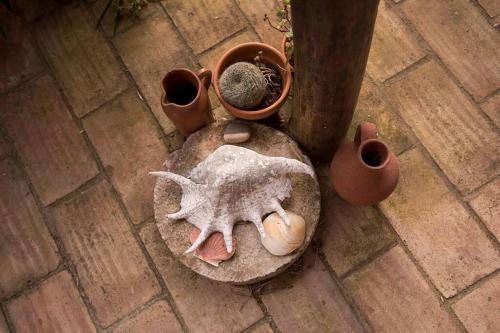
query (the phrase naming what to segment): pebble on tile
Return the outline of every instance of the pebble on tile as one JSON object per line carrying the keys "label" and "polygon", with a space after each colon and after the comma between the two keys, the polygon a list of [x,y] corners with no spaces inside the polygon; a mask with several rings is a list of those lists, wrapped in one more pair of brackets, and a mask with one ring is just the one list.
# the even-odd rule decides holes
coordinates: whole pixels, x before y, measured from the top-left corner
{"label": "pebble on tile", "polygon": [[250,138],[251,134],[251,129],[249,125],[243,122],[237,121],[233,121],[228,124],[223,133],[223,139],[225,143],[230,143],[232,144],[237,143],[241,143],[245,142]]}

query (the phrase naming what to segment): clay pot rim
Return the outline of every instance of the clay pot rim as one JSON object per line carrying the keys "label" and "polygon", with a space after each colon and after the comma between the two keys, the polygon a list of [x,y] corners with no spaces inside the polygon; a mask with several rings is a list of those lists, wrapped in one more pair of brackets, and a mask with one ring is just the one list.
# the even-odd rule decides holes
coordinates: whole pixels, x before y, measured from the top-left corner
{"label": "clay pot rim", "polygon": [[[202,84],[201,80],[196,73],[191,70],[187,68],[174,68],[166,74],[163,78],[161,82],[162,95],[161,98],[161,106],[171,105],[175,105],[180,108],[184,110],[194,105],[195,102],[199,99],[201,92],[200,88]],[[183,72],[188,74],[195,78],[197,85],[196,90],[197,88],[197,93],[195,98],[191,102],[187,104],[178,104],[173,102],[167,103],[166,102],[167,93],[164,87],[164,82],[168,76],[179,72]]]}
{"label": "clay pot rim", "polygon": [[[368,139],[363,141],[359,146],[357,150],[357,156],[361,164],[369,169],[374,170],[378,170],[382,169],[387,166],[387,165],[390,161],[390,155],[391,153],[387,144],[382,141],[379,139],[373,138],[375,139]],[[381,145],[385,150],[387,154],[385,161],[381,164],[377,166],[371,166],[366,163],[365,162],[362,157],[362,152],[364,147],[368,144],[375,142]]]}
{"label": "clay pot rim", "polygon": [[[247,42],[235,46],[224,53],[218,60],[212,76],[212,82],[216,95],[224,108],[237,117],[249,120],[257,120],[266,118],[279,111],[279,107],[283,104],[288,95],[291,85],[291,81],[292,79],[290,66],[286,60],[285,56],[273,47],[267,44],[258,42]],[[226,102],[220,93],[219,84],[219,78],[221,74],[221,69],[233,52],[243,48],[253,48],[262,49],[277,56],[283,62],[277,66],[283,68],[284,68],[285,75],[280,72],[283,83],[281,95],[274,103],[263,109],[251,111],[237,108]]]}

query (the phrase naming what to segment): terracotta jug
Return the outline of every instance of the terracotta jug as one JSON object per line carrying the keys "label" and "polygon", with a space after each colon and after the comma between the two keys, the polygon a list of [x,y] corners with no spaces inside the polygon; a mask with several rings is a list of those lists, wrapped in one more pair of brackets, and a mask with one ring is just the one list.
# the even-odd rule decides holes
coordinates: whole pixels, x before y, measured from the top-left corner
{"label": "terracotta jug", "polygon": [[182,68],[183,69],[175,69],[167,73],[162,81],[162,90],[161,103],[162,109],[178,130],[186,137],[204,126],[208,123],[214,121],[211,111],[211,107],[207,91],[211,83],[212,72],[210,70],[203,68],[196,73],[192,72],[191,70]]}
{"label": "terracotta jug", "polygon": [[342,145],[335,155],[332,161],[330,171],[331,182],[336,191],[343,199],[352,204],[363,205],[370,205],[381,201],[388,197],[393,191],[397,184],[399,176],[399,164],[394,154],[390,152],[386,144],[377,138],[377,130],[375,125],[365,121],[358,126],[354,142],[349,143]]}

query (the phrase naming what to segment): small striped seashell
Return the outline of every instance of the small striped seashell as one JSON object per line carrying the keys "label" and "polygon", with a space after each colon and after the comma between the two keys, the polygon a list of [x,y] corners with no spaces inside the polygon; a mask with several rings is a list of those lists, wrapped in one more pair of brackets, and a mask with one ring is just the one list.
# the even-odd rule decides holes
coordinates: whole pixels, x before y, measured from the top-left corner
{"label": "small striped seashell", "polygon": [[289,226],[285,224],[281,217],[276,213],[271,214],[263,221],[266,237],[261,238],[261,241],[264,247],[272,254],[278,256],[288,255],[302,246],[305,236],[306,225],[304,220],[301,216],[289,211],[285,211],[290,222]]}
{"label": "small striped seashell", "polygon": [[[201,244],[195,252],[194,256],[214,266],[219,267],[220,262],[228,260],[233,256],[236,249],[236,242],[233,237],[233,249],[231,253],[228,252],[225,243],[224,238],[222,233],[218,232],[214,232]],[[200,233],[200,229],[194,227],[189,236],[191,244],[195,242],[198,237]]]}

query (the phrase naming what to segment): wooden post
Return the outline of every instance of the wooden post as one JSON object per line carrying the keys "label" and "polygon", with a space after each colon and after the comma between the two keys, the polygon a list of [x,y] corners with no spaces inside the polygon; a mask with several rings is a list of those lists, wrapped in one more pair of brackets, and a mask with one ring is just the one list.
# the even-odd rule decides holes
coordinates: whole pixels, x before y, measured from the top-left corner
{"label": "wooden post", "polygon": [[367,61],[374,28],[379,0],[291,0],[292,10],[294,39],[294,65],[295,69],[293,110],[289,128],[291,133],[314,159],[321,160],[330,160],[342,142],[350,124],[361,86]]}

